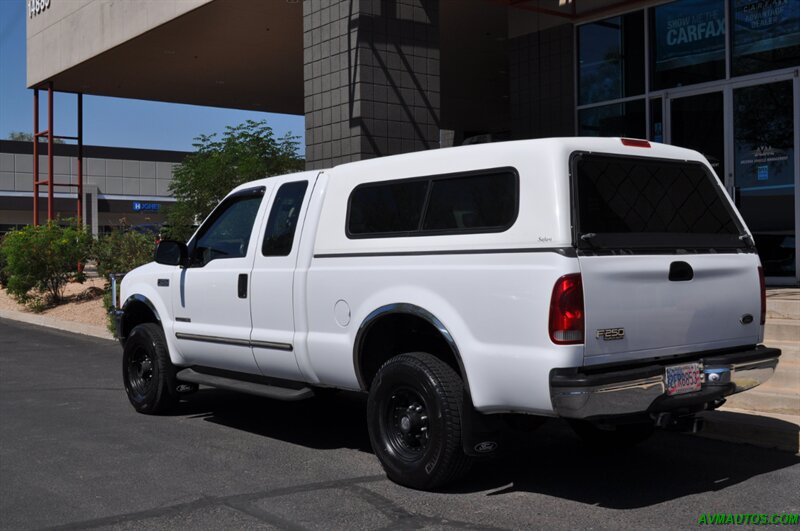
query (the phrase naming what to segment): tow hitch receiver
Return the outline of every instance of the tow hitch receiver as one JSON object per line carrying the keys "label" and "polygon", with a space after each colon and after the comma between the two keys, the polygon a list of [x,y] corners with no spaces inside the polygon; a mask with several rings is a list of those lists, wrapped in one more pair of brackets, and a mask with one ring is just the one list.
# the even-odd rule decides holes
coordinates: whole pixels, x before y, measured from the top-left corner
{"label": "tow hitch receiver", "polygon": [[677,416],[668,412],[657,413],[654,419],[656,427],[662,428],[669,431],[697,433],[703,430],[703,419],[692,415]]}

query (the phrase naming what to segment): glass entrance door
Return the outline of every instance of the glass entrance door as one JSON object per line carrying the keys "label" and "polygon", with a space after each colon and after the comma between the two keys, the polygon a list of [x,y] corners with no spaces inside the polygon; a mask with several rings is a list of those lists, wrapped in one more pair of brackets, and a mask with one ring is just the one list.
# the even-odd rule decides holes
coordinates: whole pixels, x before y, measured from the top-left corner
{"label": "glass entrance door", "polygon": [[725,174],[725,147],[723,91],[715,91],[699,94],[668,98],[668,105],[670,144],[693,149],[703,154],[709,161],[713,169],[724,184]]}
{"label": "glass entrance door", "polygon": [[[715,90],[697,91],[682,91],[664,96],[666,143],[698,150],[707,158],[732,197],[753,235],[769,285],[798,285],[796,233],[798,225],[798,174],[800,170],[798,131],[800,127],[797,80],[787,76],[726,85]],[[651,126],[660,121],[660,101],[652,99]]]}
{"label": "glass entrance door", "polygon": [[796,189],[795,166],[795,116],[796,110],[793,95],[793,80],[787,80],[733,89],[733,172],[737,206],[753,234],[766,277],[796,277],[796,246],[795,196]]}

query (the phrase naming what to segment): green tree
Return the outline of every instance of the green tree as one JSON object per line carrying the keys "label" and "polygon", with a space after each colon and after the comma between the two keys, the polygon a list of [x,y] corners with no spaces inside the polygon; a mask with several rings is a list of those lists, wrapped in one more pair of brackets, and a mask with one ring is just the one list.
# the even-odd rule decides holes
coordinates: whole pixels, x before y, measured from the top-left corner
{"label": "green tree", "polygon": [[196,152],[189,155],[175,171],[170,189],[177,202],[167,210],[168,226],[166,230],[168,237],[185,241],[192,234],[192,226],[205,218],[224,196],[237,185],[253,180],[302,170],[305,162],[298,154],[299,138],[290,134],[277,138],[265,121],[249,120],[242,124],[228,127],[220,139],[215,135],[201,135],[195,139]]}
{"label": "green tree", "polygon": [[[131,230],[126,225],[120,229],[113,230],[110,234],[98,238],[93,245],[91,255],[96,261],[98,275],[105,279],[103,302],[105,309],[110,310],[112,303],[112,294],[110,288],[110,274],[124,274],[142,265],[152,261],[154,257],[155,245],[154,236],[150,234],[144,234]],[[112,314],[108,314],[108,320],[107,325],[110,332],[116,335],[116,328]]]}
{"label": "green tree", "polygon": [[70,220],[63,226],[51,221],[47,225],[29,226],[9,232],[3,240],[0,250],[6,261],[5,271],[8,275],[7,289],[9,294],[17,300],[24,303],[33,302],[39,307],[44,303],[58,304],[63,298],[63,289],[66,283],[73,278],[82,279],[82,275],[77,271],[77,264],[85,261],[88,257],[91,244],[91,237],[84,227],[76,225]]}
{"label": "green tree", "polygon": [[[8,138],[9,140],[18,141],[23,141],[32,142],[33,138],[33,134],[28,132],[17,131],[13,131],[9,133]],[[53,140],[54,144],[65,144],[64,140],[60,138],[54,138]],[[47,138],[45,137],[39,137],[39,143],[47,143]]]}
{"label": "green tree", "polygon": [[0,235],[0,288],[6,288],[8,281],[8,274],[6,271],[7,259],[6,261],[5,255],[2,251],[3,242],[6,235]]}
{"label": "green tree", "polygon": [[155,243],[153,235],[136,232],[123,227],[122,230],[114,230],[109,234],[99,237],[93,246],[91,255],[96,261],[98,274],[107,281],[110,274],[124,274],[135,268],[154,260]]}

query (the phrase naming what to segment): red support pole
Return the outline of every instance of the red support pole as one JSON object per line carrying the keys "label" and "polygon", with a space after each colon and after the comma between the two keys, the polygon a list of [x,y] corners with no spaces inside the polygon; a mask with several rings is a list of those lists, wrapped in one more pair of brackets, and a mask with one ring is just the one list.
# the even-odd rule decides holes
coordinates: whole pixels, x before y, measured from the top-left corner
{"label": "red support pole", "polygon": [[36,227],[39,223],[39,200],[39,187],[38,183],[39,177],[39,155],[38,144],[39,140],[38,136],[39,128],[39,98],[38,89],[34,88],[34,114],[33,157],[33,223]]}
{"label": "red support pole", "polygon": [[48,85],[48,170],[48,222],[52,221],[54,217],[54,195],[53,156],[53,84],[51,81]]}
{"label": "red support pole", "polygon": [[77,105],[78,118],[77,139],[78,144],[77,161],[77,218],[79,225],[82,220],[83,196],[82,160],[83,158],[83,116],[82,95],[80,92],[77,96],[78,100]]}

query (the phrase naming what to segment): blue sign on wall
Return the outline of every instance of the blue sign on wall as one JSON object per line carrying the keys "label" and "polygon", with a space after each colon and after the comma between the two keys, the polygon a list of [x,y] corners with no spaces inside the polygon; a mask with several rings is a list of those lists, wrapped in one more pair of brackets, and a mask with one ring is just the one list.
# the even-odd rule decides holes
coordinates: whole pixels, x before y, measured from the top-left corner
{"label": "blue sign on wall", "polygon": [[725,6],[723,0],[682,0],[660,6],[655,8],[655,65],[657,71],[669,70],[724,59],[725,43]]}
{"label": "blue sign on wall", "polygon": [[157,212],[160,208],[160,204],[156,203],[132,202],[132,208],[134,212]]}

